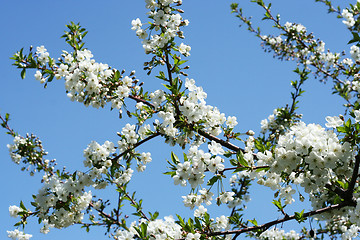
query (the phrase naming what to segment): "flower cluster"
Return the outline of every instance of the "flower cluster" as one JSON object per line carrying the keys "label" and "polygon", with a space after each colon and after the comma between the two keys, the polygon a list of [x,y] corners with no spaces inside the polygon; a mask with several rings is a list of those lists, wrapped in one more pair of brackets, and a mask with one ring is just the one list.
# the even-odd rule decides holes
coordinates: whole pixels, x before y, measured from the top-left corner
{"label": "flower cluster", "polygon": [[93,140],[84,151],[84,155],[85,159],[84,162],[85,167],[89,167],[92,168],[91,172],[97,179],[96,184],[94,186],[99,189],[107,187],[107,182],[101,176],[102,174],[106,174],[111,167],[113,174],[114,178],[112,182],[122,185],[130,181],[133,173],[133,170],[129,167],[124,170],[120,170],[120,161],[115,161],[109,158],[110,154],[116,151],[115,150],[114,143],[107,141],[102,145],[99,144]]}
{"label": "flower cluster", "polygon": [[354,17],[352,13],[350,13],[348,9],[343,9],[342,13],[342,17],[346,19],[342,21],[345,25],[349,28],[353,27],[355,23]]}
{"label": "flower cluster", "polygon": [[173,177],[175,185],[180,184],[183,186],[186,186],[186,181],[188,181],[193,189],[196,189],[198,185],[202,184],[204,181],[203,179],[205,176],[204,172],[208,170],[213,173],[215,173],[224,170],[224,164],[223,166],[224,159],[219,156],[215,156],[218,154],[223,154],[224,152],[220,144],[213,141],[207,146],[213,155],[209,153],[205,153],[202,149],[198,149],[198,146],[193,146],[189,149],[188,160],[183,163],[178,163],[176,167],[176,172]]}
{"label": "flower cluster", "polygon": [[84,214],[82,211],[88,207],[92,199],[92,195],[91,191],[85,192],[83,188],[90,186],[94,183],[93,180],[96,176],[94,173],[86,174],[79,172],[73,176],[66,178],[58,177],[57,175],[49,176],[45,175],[43,179],[44,181],[44,186],[40,189],[38,194],[34,198],[33,206],[36,206],[36,213],[38,217],[44,221],[45,226],[42,232],[47,233],[49,227],[63,228],[82,221]]}
{"label": "flower cluster", "polygon": [[[283,29],[285,32],[275,37],[265,35],[261,37],[265,44],[265,45],[270,47],[274,51],[276,55],[283,59],[283,58],[288,59],[297,58],[300,62],[306,66],[310,66],[311,65],[317,68],[323,68],[328,69],[335,66],[339,65],[340,54],[329,52],[331,51],[325,52],[325,43],[319,40],[315,40],[312,34],[308,34],[306,29],[303,25],[299,24],[286,22]],[[285,36],[286,41],[282,40]],[[301,48],[298,46],[301,45]]]}
{"label": "flower cluster", "polygon": [[13,144],[8,144],[7,147],[9,151],[10,155],[11,158],[14,163],[19,164],[21,160],[22,156],[18,153],[19,148],[27,143],[26,139],[22,138],[19,136],[15,136],[13,142]]}
{"label": "flower cluster", "polygon": [[[48,53],[46,48],[43,46],[39,46],[41,47],[37,47],[36,50],[37,50],[36,53],[38,57],[38,61],[42,64],[40,65],[46,65],[50,60],[53,61],[53,59],[51,59],[49,53]],[[36,77],[37,79],[38,80],[42,79],[41,73],[39,71],[35,74],[39,75],[39,73],[40,73],[40,76]]]}
{"label": "flower cluster", "polygon": [[203,125],[207,131],[217,137],[222,131],[220,126],[226,122],[229,127],[233,128],[237,125],[236,119],[230,118],[226,119],[225,114],[221,113],[217,108],[210,105],[207,105],[205,100],[207,95],[202,88],[195,85],[195,80],[186,78],[185,82],[185,86],[189,91],[189,95],[183,96],[180,100],[181,104],[180,109],[181,113],[187,118],[190,123],[196,123],[200,121],[204,123]]}
{"label": "flower cluster", "polygon": [[333,131],[327,131],[318,125],[312,124],[307,125],[301,121],[299,124],[295,125],[284,135],[280,136],[276,147],[274,157],[270,152],[260,153],[257,154],[258,160],[257,165],[270,166],[270,170],[263,175],[258,182],[273,189],[280,189],[280,197],[285,199],[286,205],[294,201],[292,197],[295,191],[290,185],[282,186],[281,183],[285,180],[288,184],[292,183],[304,187],[304,191],[308,193],[314,209],[322,206],[327,202],[331,202],[333,198],[332,194],[326,187],[327,184],[337,181],[343,181],[350,178],[352,173],[351,165],[354,157],[350,144],[346,142],[341,144]]}
{"label": "flower cluster", "polygon": [[205,188],[200,190],[199,191],[200,194],[190,194],[186,196],[182,196],[184,205],[189,208],[192,209],[196,206],[197,206],[200,208],[202,203],[205,203],[206,205],[210,205],[214,194]]}
{"label": "flower cluster", "polygon": [[[120,151],[120,152],[125,152],[131,149],[133,145],[137,143],[140,139],[142,140],[153,133],[150,128],[150,125],[146,124],[141,126],[136,133],[136,125],[126,124],[122,129],[121,133],[117,133],[121,138],[122,139],[118,141],[118,147]],[[152,154],[148,152],[144,152],[140,154],[139,155],[135,154],[137,161],[138,159],[137,166],[137,170],[141,172],[145,170],[147,166],[144,166],[152,161],[151,155]]]}
{"label": "flower cluster", "polygon": [[[146,8],[150,9],[149,18],[153,20],[148,29],[153,30],[160,31],[160,34],[151,35],[149,39],[147,34],[146,29],[142,29],[142,24],[140,19],[138,18],[132,21],[132,30],[136,31],[136,35],[142,40],[143,48],[147,54],[155,52],[158,49],[162,49],[166,47],[170,43],[171,43],[176,36],[183,38],[183,33],[179,27],[188,25],[188,20],[184,20],[178,12],[182,12],[169,5],[176,4],[181,6],[181,0],[172,0],[168,1],[161,1],[157,2],[153,1],[147,1]],[[178,51],[185,56],[189,56],[190,47],[182,43],[179,47]]]}
{"label": "flower cluster", "polygon": [[272,228],[265,231],[260,235],[259,239],[270,240],[276,240],[281,239],[286,240],[284,239],[295,240],[300,239],[300,235],[293,230],[287,233],[283,230],[281,230],[276,228]]}
{"label": "flower cluster", "polygon": [[30,234],[25,234],[24,232],[20,232],[20,231],[16,229],[13,231],[7,231],[8,237],[12,239],[13,240],[28,240],[33,236]]}
{"label": "flower cluster", "polygon": [[110,67],[106,64],[96,62],[93,58],[91,51],[87,49],[76,49],[71,53],[64,51],[56,64],[55,60],[50,58],[48,53],[44,46],[40,46],[34,55],[33,59],[25,59],[28,61],[26,64],[21,62],[26,62],[23,55],[18,52],[14,57],[19,62],[19,66],[28,67],[33,67],[31,63],[36,62],[39,66],[39,70],[37,70],[34,76],[36,80],[46,84],[54,79],[65,78],[65,87],[68,97],[73,101],[83,102],[87,106],[91,105],[96,108],[104,107],[107,102],[111,102],[111,108],[121,109],[124,102],[124,98],[128,97],[131,93],[136,93],[141,87],[137,85],[137,81],[134,76],[134,71],[128,76],[122,76],[118,70]]}
{"label": "flower cluster", "polygon": [[[163,219],[158,219],[148,222],[143,222],[139,225],[145,224],[147,225],[145,234],[152,240],[159,239],[182,239],[182,230],[181,226],[177,224],[172,216],[168,216]],[[136,225],[134,221],[128,230],[118,230],[115,235],[114,238],[117,240],[130,239],[134,239],[139,236],[139,232],[136,230],[141,227]]]}
{"label": "flower cluster", "polygon": [[58,80],[63,77],[65,80],[65,87],[68,93],[68,97],[72,100],[82,102],[86,105],[90,105],[97,108],[102,107],[110,100],[112,108],[121,109],[124,99],[129,96],[131,89],[137,89],[139,88],[133,85],[134,80],[128,76],[124,76],[121,80],[117,70],[111,68],[106,64],[98,63],[92,58],[93,56],[89,50],[80,50],[73,53],[64,52],[63,56],[64,62],[60,64],[55,72],[55,76]]}
{"label": "flower cluster", "polygon": [[283,125],[278,126],[278,125],[275,120],[276,120],[276,116],[280,113],[275,109],[273,112],[273,114],[269,115],[267,119],[263,119],[261,122],[261,133],[265,133],[266,132],[270,129],[281,128],[282,126]]}
{"label": "flower cluster", "polygon": [[86,158],[84,161],[84,166],[87,167],[95,167],[100,169],[104,167],[108,168],[112,165],[112,161],[108,159],[109,155],[115,152],[114,143],[107,141],[102,145],[98,144],[96,141],[92,141],[84,151],[84,157]]}
{"label": "flower cluster", "polygon": [[12,161],[18,164],[22,163],[26,165],[21,170],[30,170],[31,175],[38,171],[44,170],[47,172],[53,171],[54,167],[54,160],[43,159],[48,154],[43,148],[42,143],[34,134],[28,134],[24,137],[20,136],[14,136],[13,143],[7,145]]}

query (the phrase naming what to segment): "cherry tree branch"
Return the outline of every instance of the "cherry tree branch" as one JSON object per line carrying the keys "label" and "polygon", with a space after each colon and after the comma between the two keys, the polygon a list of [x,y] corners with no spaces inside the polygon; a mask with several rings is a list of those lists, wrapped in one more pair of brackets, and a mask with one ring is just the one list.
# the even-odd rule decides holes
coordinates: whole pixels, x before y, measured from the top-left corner
{"label": "cherry tree branch", "polygon": [[133,150],[137,147],[150,140],[162,134],[158,133],[160,132],[155,132],[155,133],[144,139],[140,141],[135,144],[130,148],[113,158],[110,160],[115,161],[116,161],[120,158]]}
{"label": "cherry tree branch", "polygon": [[125,195],[132,204],[132,206],[134,206],[138,212],[139,214],[140,212],[141,216],[149,222],[150,222],[149,218],[146,215],[141,209],[136,206],[140,205],[128,194],[124,188],[124,187],[119,184],[116,184],[116,185]]}
{"label": "cherry tree branch", "polygon": [[[259,230],[265,230],[269,228],[274,225],[276,225],[291,220],[296,219],[296,215],[295,214],[290,216],[288,215],[284,217],[283,218],[268,222],[264,224],[251,227],[249,227],[237,230],[224,231],[208,233],[204,233],[208,236],[215,236],[224,235],[235,234],[239,235],[242,233]],[[342,204],[337,204],[326,207],[319,209],[307,212],[302,215],[305,218],[315,215],[330,211],[335,209],[339,209],[346,206],[350,206],[350,203],[340,203]]]}
{"label": "cherry tree branch", "polygon": [[347,191],[345,193],[345,197],[348,199],[344,199],[350,201],[352,200],[353,193],[357,178],[358,178],[359,172],[360,159],[360,155],[359,154],[355,157],[355,161],[353,173],[350,181],[349,184]]}
{"label": "cherry tree branch", "polygon": [[244,150],[237,146],[227,141],[221,139],[206,132],[202,130],[198,130],[198,133],[202,136],[210,140],[212,140],[218,143],[227,148],[236,152],[240,151],[244,152]]}
{"label": "cherry tree branch", "polygon": [[7,129],[12,136],[15,136],[16,134],[13,130],[13,128],[12,130],[8,124],[8,119],[6,118],[4,119],[0,113],[0,118],[2,122],[1,125],[3,128]]}
{"label": "cherry tree branch", "polygon": [[155,109],[155,107],[152,103],[145,100],[137,96],[129,95],[128,97],[131,99],[136,101],[137,102],[141,102],[145,104],[154,109]]}
{"label": "cherry tree branch", "polygon": [[89,206],[94,209],[102,216],[112,221],[116,224],[120,226],[121,225],[121,221],[120,223],[119,221],[108,214],[99,209],[98,209],[94,206],[92,202],[91,203],[90,201]]}

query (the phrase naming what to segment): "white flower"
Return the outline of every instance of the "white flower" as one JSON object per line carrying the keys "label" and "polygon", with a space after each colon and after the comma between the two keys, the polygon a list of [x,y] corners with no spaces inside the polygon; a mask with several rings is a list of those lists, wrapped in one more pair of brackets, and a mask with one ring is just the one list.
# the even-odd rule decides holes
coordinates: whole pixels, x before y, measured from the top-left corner
{"label": "white flower", "polygon": [[42,78],[42,74],[39,70],[37,71],[36,72],[34,76],[36,80],[40,81]]}
{"label": "white flower", "polygon": [[195,80],[193,79],[186,78],[185,81],[185,87],[190,91],[194,91],[196,89]]}
{"label": "white flower", "polygon": [[225,152],[222,147],[221,144],[217,143],[216,142],[212,140],[211,144],[208,145],[208,148],[213,155],[217,155],[219,154],[221,155],[225,153]]}
{"label": "white flower", "polygon": [[194,233],[196,234],[190,233],[188,233],[186,239],[184,240],[199,240],[201,236],[201,234],[199,233]]}
{"label": "white flower", "polygon": [[134,239],[133,236],[134,238],[134,233],[130,232],[131,231],[122,230],[118,230],[115,234],[115,239],[118,240],[130,240]]}
{"label": "white flower", "polygon": [[202,217],[207,211],[207,209],[202,205],[200,205],[194,212],[194,216],[197,217]]}
{"label": "white flower", "polygon": [[360,58],[360,48],[358,46],[354,45],[350,47],[350,53],[352,58],[356,61],[358,61]]}
{"label": "white flower", "polygon": [[152,161],[151,154],[150,152],[144,153],[146,152],[142,152],[140,157],[141,161],[145,164],[150,163]]}
{"label": "white flower", "polygon": [[224,192],[220,194],[219,199],[222,203],[226,203],[230,202],[234,200],[233,195],[236,193],[232,192]]}
{"label": "white flower", "polygon": [[223,214],[221,217],[216,217],[216,227],[218,230],[222,229],[226,229],[228,226],[228,221],[227,216],[226,218]]}
{"label": "white flower", "polygon": [[208,166],[209,171],[215,173],[213,172],[219,171],[223,171],[225,167],[224,166],[222,163],[224,160],[218,156],[214,157],[216,158],[211,158],[209,163]]}
{"label": "white flower", "polygon": [[233,128],[238,124],[237,119],[235,116],[231,117],[230,115],[227,119],[226,123],[229,128]]}
{"label": "white flower", "polygon": [[340,126],[344,123],[343,122],[338,116],[330,117],[332,116],[328,116],[325,118],[327,122],[325,125],[326,127],[331,128],[335,128]]}
{"label": "white flower", "polygon": [[190,194],[186,196],[182,196],[184,205],[186,206],[184,207],[190,207],[190,209],[192,209],[196,206],[200,206],[201,198],[202,197],[194,194]]}
{"label": "white flower", "polygon": [[170,17],[169,14],[164,14],[166,13],[162,10],[160,10],[155,14],[154,18],[154,22],[157,26],[158,25],[166,26],[166,22],[169,18]]}
{"label": "white flower", "polygon": [[136,31],[136,35],[141,39],[146,39],[148,35],[146,31],[143,29],[139,29]]}
{"label": "white flower", "polygon": [[355,120],[356,122],[360,122],[360,111],[359,110],[355,110],[354,112],[355,116]]}
{"label": "white flower", "polygon": [[37,54],[46,52],[47,50],[43,45],[42,46],[35,48],[38,50],[36,52]]}
{"label": "white flower", "polygon": [[131,25],[132,23],[132,28],[130,29],[135,30],[139,30],[142,26],[141,20],[138,18],[136,20],[132,20]]}
{"label": "white flower", "polygon": [[15,218],[19,215],[17,214],[23,210],[17,206],[13,205],[11,206],[9,206],[9,213],[11,217],[15,217]]}
{"label": "white flower", "polygon": [[186,44],[181,43],[179,47],[179,52],[185,56],[188,57],[186,56],[190,56],[189,50],[190,52],[191,48],[189,45],[184,45]]}

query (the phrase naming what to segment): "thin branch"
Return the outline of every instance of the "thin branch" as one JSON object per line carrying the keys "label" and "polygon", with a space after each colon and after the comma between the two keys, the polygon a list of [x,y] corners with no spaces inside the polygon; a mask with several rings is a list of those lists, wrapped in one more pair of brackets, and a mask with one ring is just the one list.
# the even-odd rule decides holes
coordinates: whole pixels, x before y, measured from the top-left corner
{"label": "thin branch", "polygon": [[8,130],[12,136],[16,136],[16,134],[10,127],[7,123],[7,121],[3,118],[1,114],[0,115],[0,119],[1,119],[3,123],[1,124],[4,128]]}
{"label": "thin branch", "polygon": [[[209,233],[204,233],[208,236],[213,236],[224,235],[235,234],[239,235],[242,233],[258,230],[265,230],[274,225],[276,225],[280,223],[295,219],[295,214],[290,216],[284,216],[286,217],[277,220],[271,221],[267,223],[261,225],[240,229],[238,230],[224,231]],[[329,206],[324,208],[311,211],[307,212],[303,214],[303,217],[308,217],[319,214],[336,209],[339,209],[346,206],[349,206],[349,204],[343,203],[341,204],[337,204]]]}
{"label": "thin branch", "polygon": [[[233,170],[235,170],[246,166],[239,165],[241,166],[234,167],[226,168],[223,170],[218,172],[221,174],[226,171]],[[247,167],[245,168],[251,169],[252,171],[260,169],[266,169],[270,167],[268,166],[257,166],[255,167]]]}
{"label": "thin branch", "polygon": [[140,98],[137,96],[129,95],[128,97],[131,99],[135,100],[137,102],[141,102],[145,104],[154,109],[155,109],[155,106],[151,103],[145,100]]}
{"label": "thin branch", "polygon": [[237,146],[231,143],[214,136],[202,130],[198,130],[198,133],[202,136],[210,140],[212,140],[218,143],[227,148],[236,152],[240,151],[244,152],[244,150]]}
{"label": "thin branch", "polygon": [[135,144],[130,148],[120,154],[112,159],[110,160],[115,161],[116,161],[120,158],[133,150],[137,147],[146,142],[160,135],[160,134],[161,133],[157,132],[144,139],[140,141]]}
{"label": "thin branch", "polygon": [[113,221],[116,224],[120,226],[122,224],[117,220],[113,218],[113,217],[108,214],[103,212],[102,210],[95,208],[92,202],[90,202],[89,205],[91,207],[97,211],[98,213],[104,217],[108,218],[108,219]]}
{"label": "thin branch", "polygon": [[[118,188],[122,190],[125,195],[131,202],[133,206],[137,206],[138,205],[136,201],[135,203],[135,200],[127,193],[123,187],[124,186],[122,186],[118,184],[116,184]],[[147,220],[149,223],[150,221],[150,220],[145,214],[143,211],[137,208],[137,211],[141,214],[143,218]]]}

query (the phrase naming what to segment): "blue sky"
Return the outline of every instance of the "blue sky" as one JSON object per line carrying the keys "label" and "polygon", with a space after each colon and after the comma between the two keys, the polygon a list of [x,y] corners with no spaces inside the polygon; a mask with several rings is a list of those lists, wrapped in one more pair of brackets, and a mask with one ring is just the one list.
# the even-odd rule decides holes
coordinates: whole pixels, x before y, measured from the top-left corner
{"label": "blue sky", "polygon": [[[136,76],[145,83],[145,87],[150,91],[161,88],[161,84],[153,75],[149,77],[142,70],[143,62],[149,60],[149,56],[144,53],[141,43],[131,29],[131,20],[138,18],[146,22],[146,11],[144,1],[117,1],[113,0],[101,1],[47,1],[43,0],[29,1],[1,1],[0,18],[2,25],[2,35],[0,39],[0,68],[1,72],[0,107],[0,114],[11,113],[11,125],[19,134],[33,133],[41,138],[50,158],[56,158],[59,166],[67,166],[68,170],[82,169],[83,151],[92,140],[102,143],[106,140],[116,141],[116,134],[126,123],[128,119],[119,120],[115,111],[110,112],[109,108],[99,109],[86,108],[81,104],[69,101],[66,95],[62,80],[52,82],[46,90],[34,79],[33,72],[29,70],[25,80],[20,80],[20,71],[11,66],[12,62],[9,58],[18,50],[23,47],[44,45],[53,57],[59,56],[62,50],[71,50],[60,37],[70,21],[78,22],[89,31],[85,41],[87,46],[93,53],[95,59],[118,69],[136,70]],[[207,103],[216,106],[227,115],[235,115],[239,123],[237,130],[244,132],[251,129],[259,133],[260,121],[268,116],[276,108],[290,102],[290,80],[296,80],[297,76],[291,71],[297,67],[295,63],[278,61],[261,49],[259,41],[243,27],[239,28],[240,21],[230,14],[230,1],[197,0],[195,1],[183,0],[184,17],[190,21],[190,25],[185,29],[184,43],[192,46],[188,73],[208,94]],[[180,151],[166,146],[160,138],[140,148],[152,153],[153,161],[145,173],[135,175],[131,189],[136,190],[139,197],[144,199],[144,208],[148,211],[160,211],[161,217],[178,213],[190,216],[191,212],[183,207],[180,196],[188,193],[190,189],[172,185],[170,177],[160,174],[166,171],[166,159],[170,159],[170,150]],[[325,41],[327,48],[337,52],[349,49],[350,34],[340,20],[329,14],[324,6],[309,0],[278,0],[273,2],[273,11],[280,13],[282,21],[298,22],[304,25],[319,38]],[[21,172],[19,167],[11,162],[6,145],[13,140],[2,132],[0,139],[0,156],[2,163],[0,178],[3,187],[0,202],[0,239],[6,239],[6,230],[13,230],[16,219],[9,218],[8,205],[18,205],[21,199],[28,206],[32,194],[36,194],[41,187],[39,180],[41,176],[30,177],[26,172]],[[339,97],[331,95],[331,83],[323,84],[311,77],[304,85],[305,93],[301,100],[299,112],[304,114],[303,120],[308,123],[318,123],[324,125],[326,116],[333,116],[343,113],[342,103]],[[102,230],[92,231],[90,236],[76,226],[63,231],[53,230],[47,235],[40,234],[36,223],[26,228],[26,232],[33,234],[33,239],[106,239]],[[271,197],[268,190],[255,187],[249,207],[249,219],[257,216],[270,206],[271,199],[264,201],[263,195]],[[241,1],[245,14],[254,16],[254,22],[261,18],[259,8],[249,1]],[[274,210],[261,215],[262,220],[270,220],[279,216]],[[214,215],[228,214],[228,210],[223,209]],[[266,29],[273,32],[269,23],[265,23]],[[110,192],[106,192],[106,196],[113,197]]]}

